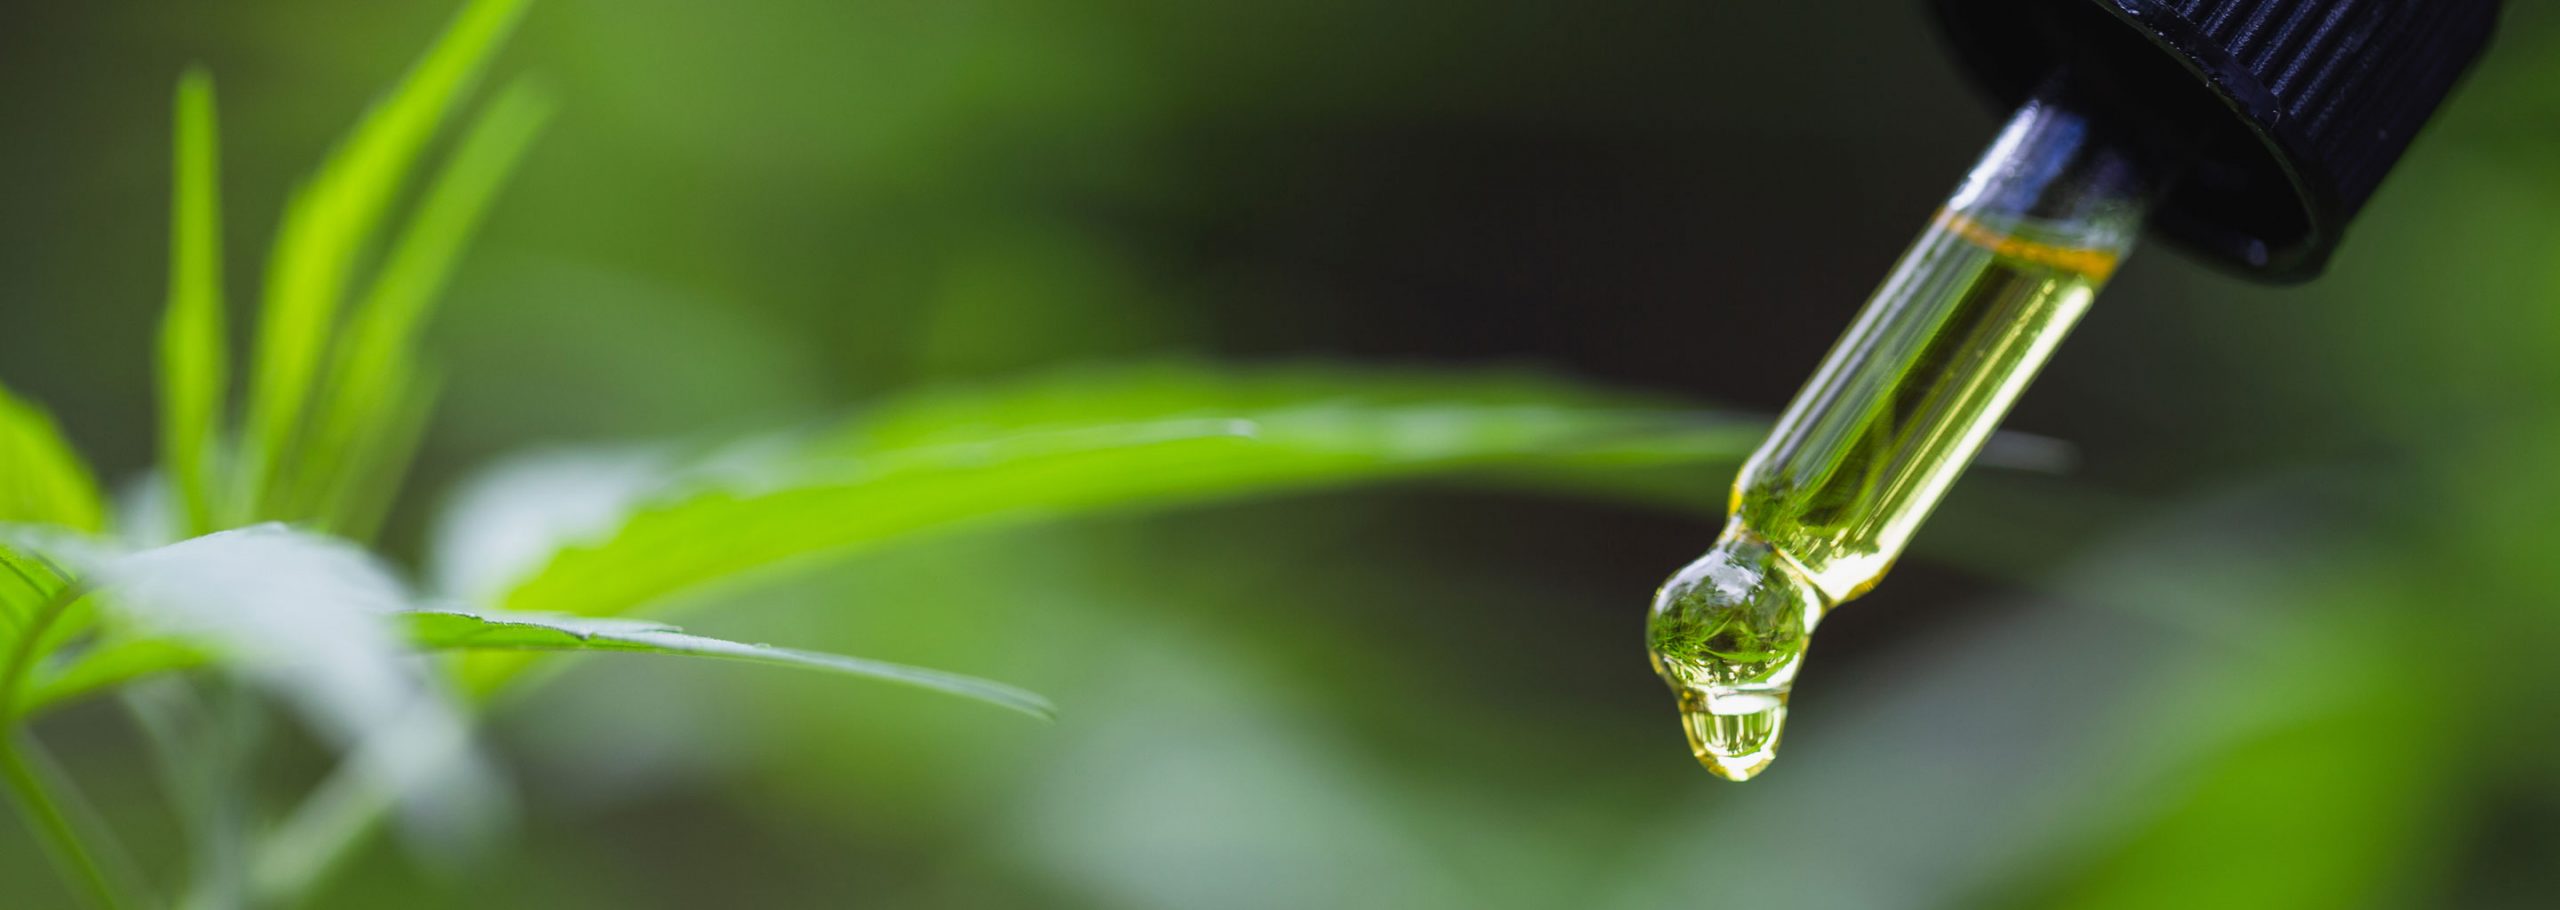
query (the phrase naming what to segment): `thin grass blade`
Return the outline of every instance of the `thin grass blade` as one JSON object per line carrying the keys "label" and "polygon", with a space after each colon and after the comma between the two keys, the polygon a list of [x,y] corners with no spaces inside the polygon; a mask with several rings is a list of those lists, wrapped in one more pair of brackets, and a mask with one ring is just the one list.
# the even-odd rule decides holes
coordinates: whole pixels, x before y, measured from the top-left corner
{"label": "thin grass blade", "polygon": [[888,406],[879,417],[821,435],[757,471],[672,489],[635,511],[616,533],[563,551],[506,597],[509,610],[611,616],[798,560],[975,525],[1057,519],[1106,510],[1237,498],[1350,484],[1529,465],[1731,460],[1752,445],[1751,421],[1570,386],[1500,377],[1465,381],[1374,372],[1289,370],[1242,375],[1171,369],[1030,383],[981,393],[941,394]]}
{"label": "thin grass blade", "polygon": [[49,413],[0,386],[0,523],[51,525],[83,532],[96,532],[104,526],[106,507],[89,467],[63,437]]}
{"label": "thin grass blade", "polygon": [[964,697],[1046,720],[1055,717],[1055,707],[1044,697],[1020,688],[972,676],[868,659],[742,643],[690,634],[674,626],[628,619],[521,614],[424,611],[404,615],[413,643],[424,648],[450,650],[554,651],[609,651],[681,655],[773,665],[848,675]]}
{"label": "thin grass blade", "polygon": [[211,531],[216,518],[213,496],[216,454],[228,379],[220,213],[218,131],[214,89],[209,74],[193,68],[182,77],[176,90],[170,282],[160,338],[161,441],[163,468],[174,489],[181,537]]}
{"label": "thin grass blade", "polygon": [[393,90],[374,105],[289,205],[269,263],[239,476],[241,497],[261,518],[282,507],[270,489],[280,477],[306,467],[296,456],[328,349],[339,328],[339,310],[360,259],[373,247],[381,224],[427,144],[520,18],[527,0],[473,0],[450,23],[437,42]]}
{"label": "thin grass blade", "polygon": [[305,469],[297,482],[296,513],[314,515],[344,530],[361,505],[349,502],[365,483],[383,481],[382,462],[406,460],[387,438],[411,418],[381,403],[407,401],[413,382],[418,334],[495,196],[521,160],[550,113],[552,103],[542,91],[520,81],[507,87],[473,124],[395,244],[365,296],[351,312],[345,334],[337,346],[300,462]]}
{"label": "thin grass blade", "polygon": [[[413,647],[434,651],[583,651],[671,654],[740,661],[843,674],[957,695],[1044,719],[1054,718],[1055,709],[1044,697],[1016,687],[971,676],[875,660],[735,642],[685,633],[677,627],[630,619],[432,611],[397,614]],[[206,666],[213,658],[209,651],[184,640],[166,637],[128,637],[95,647],[63,667],[38,679],[19,700],[17,716],[25,717],[152,676]]]}
{"label": "thin grass blade", "polygon": [[15,716],[30,718],[52,708],[62,706],[154,675],[202,667],[213,659],[206,650],[179,639],[164,637],[126,637],[94,645],[66,664],[41,675],[26,688],[14,710]]}

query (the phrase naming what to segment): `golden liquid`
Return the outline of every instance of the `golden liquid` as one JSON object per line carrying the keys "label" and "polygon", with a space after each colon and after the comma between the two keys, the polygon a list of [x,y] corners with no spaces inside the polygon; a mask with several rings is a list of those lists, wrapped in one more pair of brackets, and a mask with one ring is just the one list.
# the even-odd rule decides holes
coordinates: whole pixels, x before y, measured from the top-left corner
{"label": "golden liquid", "polygon": [[1736,479],[1730,523],[1715,549],[1668,582],[1657,596],[1648,630],[1655,669],[1675,689],[1692,751],[1705,767],[1730,780],[1745,780],[1767,767],[1783,730],[1787,698],[1814,626],[1828,610],[1873,588],[2111,274],[2119,254],[1942,211],[1890,276]]}

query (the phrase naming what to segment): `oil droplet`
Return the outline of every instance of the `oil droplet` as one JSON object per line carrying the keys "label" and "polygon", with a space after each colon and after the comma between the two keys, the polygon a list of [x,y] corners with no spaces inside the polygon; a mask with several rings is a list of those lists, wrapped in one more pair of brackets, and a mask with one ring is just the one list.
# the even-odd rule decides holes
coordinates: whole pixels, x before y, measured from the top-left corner
{"label": "oil droplet", "polygon": [[1764,770],[1774,758],[1787,713],[1786,702],[1812,632],[1827,608],[1826,600],[1785,555],[1737,524],[1730,528],[1714,549],[1673,577],[1656,596],[1647,628],[1654,670],[1674,690],[1687,740],[1700,763],[1718,776],[1735,781],[1747,780]]}
{"label": "oil droplet", "polygon": [[1755,699],[1766,707],[1744,713],[1718,713],[1716,706],[1692,690],[1683,690],[1679,696],[1684,732],[1696,759],[1711,772],[1730,781],[1746,781],[1773,762],[1786,716],[1785,695]]}

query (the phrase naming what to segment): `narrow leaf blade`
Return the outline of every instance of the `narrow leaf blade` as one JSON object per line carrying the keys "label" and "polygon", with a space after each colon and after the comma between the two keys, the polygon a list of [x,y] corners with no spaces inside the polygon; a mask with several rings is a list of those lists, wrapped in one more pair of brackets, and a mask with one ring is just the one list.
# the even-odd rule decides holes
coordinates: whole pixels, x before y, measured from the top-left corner
{"label": "narrow leaf blade", "polygon": [[375,104],[290,204],[270,259],[239,476],[240,496],[262,518],[282,508],[270,486],[301,468],[296,453],[308,420],[313,393],[339,325],[339,311],[358,261],[373,244],[388,210],[432,136],[476,79],[521,16],[527,0],[475,0],[456,15],[435,44],[391,92]]}
{"label": "narrow leaf blade", "polygon": [[350,315],[347,331],[335,352],[300,463],[307,469],[299,480],[299,514],[317,515],[342,528],[356,524],[349,513],[362,510],[349,501],[367,481],[397,481],[397,471],[384,478],[384,463],[405,461],[405,451],[388,451],[404,416],[381,403],[405,400],[415,386],[417,336],[496,195],[529,148],[552,109],[548,96],[525,82],[512,84],[478,117],[404,229],[368,291]]}
{"label": "narrow leaf blade", "polygon": [[51,525],[92,533],[104,526],[105,504],[89,467],[63,437],[54,421],[43,409],[0,388],[0,522]]}
{"label": "narrow leaf blade", "polygon": [[1757,439],[1755,422],[1574,387],[1494,379],[1470,385],[1446,376],[1415,378],[1351,371],[1278,371],[1258,375],[1152,370],[1111,377],[1083,377],[1048,383],[892,405],[882,417],[819,436],[742,485],[713,483],[659,497],[606,539],[567,549],[505,598],[509,610],[610,616],[797,560],[976,525],[1055,519],[1108,510],[1239,498],[1357,483],[1535,465],[1693,464],[1737,458]]}
{"label": "narrow leaf blade", "polygon": [[217,115],[212,80],[197,68],[182,77],[176,93],[170,281],[160,338],[161,439],[163,466],[173,486],[182,536],[210,531],[216,520],[213,501],[214,458],[228,379],[222,269]]}
{"label": "narrow leaf blade", "polygon": [[204,666],[212,660],[203,649],[170,637],[130,637],[101,644],[86,651],[62,667],[36,679],[25,692],[17,709],[19,717],[31,717],[48,709],[79,700],[146,677]]}
{"label": "narrow leaf blade", "polygon": [[1046,698],[1020,688],[980,678],[888,662],[736,642],[690,634],[672,626],[632,620],[521,614],[424,611],[404,614],[413,644],[431,649],[529,651],[612,651],[683,655],[775,665],[855,676],[968,698],[1046,720],[1055,718],[1055,709]]}

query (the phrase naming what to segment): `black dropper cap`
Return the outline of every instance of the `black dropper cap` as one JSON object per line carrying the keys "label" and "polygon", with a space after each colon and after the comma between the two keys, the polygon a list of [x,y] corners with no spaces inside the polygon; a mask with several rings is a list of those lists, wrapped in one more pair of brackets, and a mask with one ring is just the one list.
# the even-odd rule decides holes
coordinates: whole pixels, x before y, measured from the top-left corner
{"label": "black dropper cap", "polygon": [[2268,281],[2302,281],[2321,273],[2349,223],[2488,42],[2500,0],[1931,0],[1966,68],[2004,103],[2015,106],[2054,73],[2067,69],[2078,83],[2101,86],[2135,103],[2163,129],[2188,133],[2197,156],[2153,218],[2153,229],[2219,263]]}

